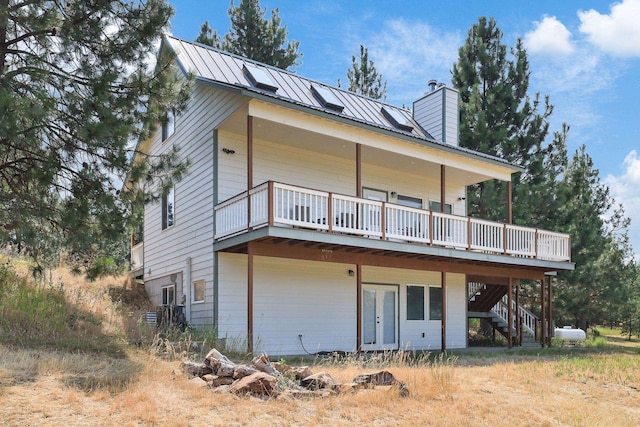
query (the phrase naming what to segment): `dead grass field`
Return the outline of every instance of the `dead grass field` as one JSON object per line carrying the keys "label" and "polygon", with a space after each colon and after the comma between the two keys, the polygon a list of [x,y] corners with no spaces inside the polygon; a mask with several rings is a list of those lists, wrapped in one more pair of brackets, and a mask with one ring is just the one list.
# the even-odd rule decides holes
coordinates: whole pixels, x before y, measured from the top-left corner
{"label": "dead grass field", "polygon": [[[158,425],[185,426],[336,426],[367,425],[375,426],[418,425],[441,426],[640,426],[640,341],[628,342],[613,332],[604,348],[572,348],[536,350],[494,350],[485,352],[463,353],[414,366],[409,361],[381,361],[380,366],[392,372],[395,377],[407,383],[411,396],[401,398],[395,390],[363,391],[324,398],[294,400],[260,399],[213,393],[211,389],[196,388],[179,370],[180,357],[168,360],[131,345],[122,344],[119,353],[86,351],[52,350],[48,347],[23,347],[0,343],[0,426],[81,426],[108,425],[135,426]],[[130,322],[123,320],[121,307],[109,301],[107,285],[87,284],[99,297],[68,287],[74,303],[86,311],[99,314],[101,333],[114,337],[121,343]],[[354,360],[342,363],[314,362],[313,372],[327,371],[339,382],[349,382],[358,374],[376,369]]]}

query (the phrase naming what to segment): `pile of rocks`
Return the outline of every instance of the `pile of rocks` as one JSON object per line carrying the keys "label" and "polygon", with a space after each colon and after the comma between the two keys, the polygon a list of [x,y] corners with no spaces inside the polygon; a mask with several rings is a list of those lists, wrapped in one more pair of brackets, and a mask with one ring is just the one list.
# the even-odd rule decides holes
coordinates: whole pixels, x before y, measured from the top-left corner
{"label": "pile of rocks", "polygon": [[217,350],[213,348],[207,355],[203,363],[187,362],[182,363],[181,368],[190,377],[192,382],[199,386],[214,388],[216,392],[279,398],[298,397],[325,397],[335,394],[349,392],[355,392],[362,389],[385,389],[396,388],[401,396],[408,396],[408,390],[405,383],[397,380],[389,371],[381,371],[359,374],[351,383],[339,384],[327,372],[319,372],[314,374],[308,366],[296,367],[277,362],[270,362],[268,356],[264,354],[257,356],[248,364],[235,364]]}

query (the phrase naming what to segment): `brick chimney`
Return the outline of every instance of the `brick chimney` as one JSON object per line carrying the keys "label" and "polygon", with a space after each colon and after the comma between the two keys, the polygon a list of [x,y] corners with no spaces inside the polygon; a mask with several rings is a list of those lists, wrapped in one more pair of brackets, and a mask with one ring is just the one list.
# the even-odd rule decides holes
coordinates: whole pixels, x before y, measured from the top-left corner
{"label": "brick chimney", "polygon": [[414,119],[422,128],[428,132],[438,141],[457,146],[459,145],[459,94],[457,90],[448,87],[443,83],[437,83],[435,79],[428,82],[430,89],[424,96],[413,103],[413,115]]}

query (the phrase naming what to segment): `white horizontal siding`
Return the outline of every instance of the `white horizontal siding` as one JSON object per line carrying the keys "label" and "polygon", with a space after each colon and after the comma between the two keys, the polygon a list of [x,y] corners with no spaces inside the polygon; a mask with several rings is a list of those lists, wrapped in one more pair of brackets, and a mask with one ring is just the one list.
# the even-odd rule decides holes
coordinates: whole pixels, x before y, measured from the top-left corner
{"label": "white horizontal siding", "polygon": [[[423,209],[428,209],[429,205],[429,200],[434,201],[440,201],[440,181],[427,178],[399,170],[369,165],[363,166],[363,187],[387,191],[390,203],[397,203],[397,198],[391,198],[391,192],[393,191],[400,195],[415,197],[423,200]],[[453,213],[459,215],[466,215],[466,205],[464,200],[459,200],[458,197],[464,197],[466,192],[465,187],[447,183],[445,190],[447,196],[446,203],[452,205]]]}
{"label": "white horizontal siding", "polygon": [[219,253],[218,260],[218,337],[226,339],[228,347],[238,350],[247,349],[247,256],[241,254]]}
{"label": "white horizontal siding", "polygon": [[[213,252],[212,248],[213,236],[214,177],[213,172],[213,131],[221,122],[244,103],[241,97],[227,92],[200,85],[196,85],[187,109],[176,117],[175,133],[163,143],[160,139],[160,128],[154,133],[149,155],[154,156],[167,152],[174,146],[180,147],[180,159],[190,159],[191,165],[182,181],[175,183],[175,225],[167,229],[161,230],[161,203],[154,203],[145,207],[144,238],[145,252],[144,267],[144,277],[146,282],[170,273],[185,271],[187,258],[191,257],[191,281],[206,280],[205,304],[192,304],[190,322],[200,325],[211,325],[213,320]],[[192,286],[185,286],[183,291],[187,292]],[[179,302],[183,293],[182,290],[177,297]],[[185,295],[189,302],[192,295]]]}
{"label": "white horizontal siding", "polygon": [[446,87],[441,87],[432,92],[427,93],[424,97],[418,100],[414,104],[414,117],[417,123],[430,133],[436,140],[457,146],[458,142],[459,116],[459,109],[458,92],[452,88]]}
{"label": "white horizontal siding", "polygon": [[301,335],[306,350],[312,353],[337,350],[354,351],[356,347],[356,279],[348,275],[349,265],[262,257],[254,257],[254,342],[256,352],[264,351],[271,355],[288,355],[305,353],[297,336]]}

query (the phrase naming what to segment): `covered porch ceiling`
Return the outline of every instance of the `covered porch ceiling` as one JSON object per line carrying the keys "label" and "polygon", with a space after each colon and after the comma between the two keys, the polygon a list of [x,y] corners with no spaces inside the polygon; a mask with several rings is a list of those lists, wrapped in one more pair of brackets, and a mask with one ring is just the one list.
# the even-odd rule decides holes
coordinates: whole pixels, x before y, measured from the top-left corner
{"label": "covered porch ceiling", "polygon": [[[276,122],[258,117],[253,117],[253,132],[254,138],[268,140],[317,153],[346,158],[351,158],[355,161],[355,149],[356,141],[337,137],[283,123]],[[354,137],[361,144],[363,168],[371,165],[418,175],[433,180],[440,180],[440,166],[446,161],[446,157],[455,157],[455,154],[443,153],[438,156],[431,156],[434,160],[427,160],[393,151],[383,149],[368,145],[366,138]],[[484,174],[459,167],[447,166],[447,182],[454,185],[466,186],[496,178],[488,173]],[[240,108],[234,113],[221,125],[219,129],[238,134],[247,134],[247,108]],[[408,142],[404,144],[410,144],[415,151],[424,148],[417,142]],[[459,154],[460,160],[464,161],[463,155]]]}

